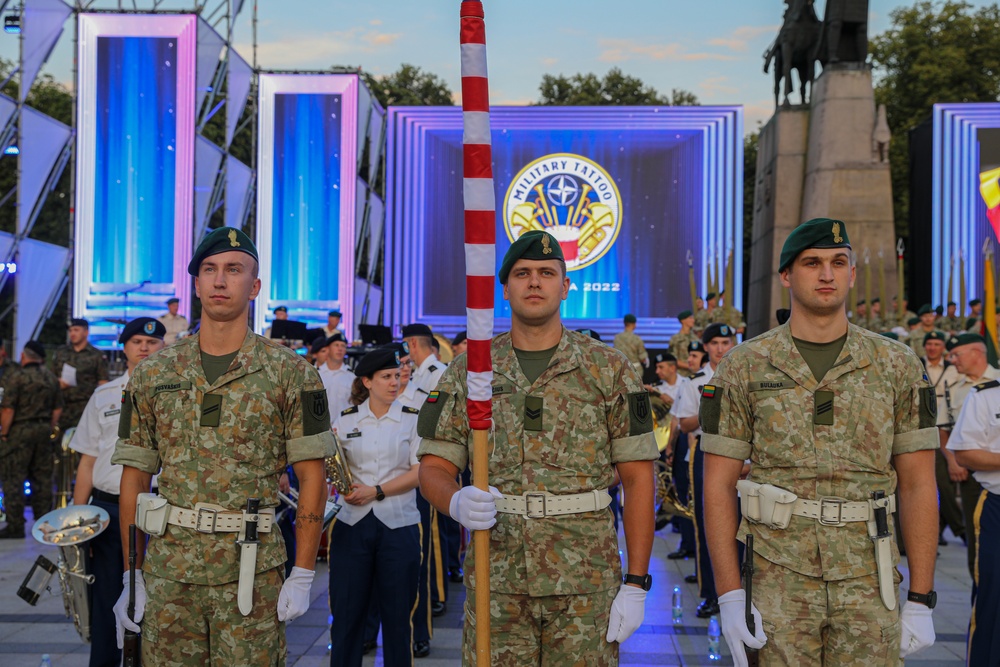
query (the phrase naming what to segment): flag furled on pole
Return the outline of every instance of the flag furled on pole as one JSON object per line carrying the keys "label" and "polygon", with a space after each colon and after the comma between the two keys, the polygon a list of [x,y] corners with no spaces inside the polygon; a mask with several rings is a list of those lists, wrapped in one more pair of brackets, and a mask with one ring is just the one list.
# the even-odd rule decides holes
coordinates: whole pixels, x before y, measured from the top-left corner
{"label": "flag furled on pole", "polygon": [[998,239],[1000,239],[1000,181],[1000,168],[996,168],[980,173],[980,192],[986,204],[987,210],[987,216]]}

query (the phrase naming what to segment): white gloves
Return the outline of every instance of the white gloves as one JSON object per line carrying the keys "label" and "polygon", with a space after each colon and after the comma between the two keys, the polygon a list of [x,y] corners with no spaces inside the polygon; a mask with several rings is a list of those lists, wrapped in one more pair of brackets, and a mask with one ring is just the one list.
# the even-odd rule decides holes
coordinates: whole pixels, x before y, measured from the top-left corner
{"label": "white gloves", "polygon": [[902,607],[900,617],[902,629],[900,652],[900,657],[904,658],[934,644],[936,636],[932,618],[932,610],[923,604],[906,601]]}
{"label": "white gloves", "polygon": [[277,617],[280,622],[290,621],[302,615],[308,610],[310,602],[309,597],[311,586],[315,575],[315,571],[297,567],[292,568],[291,572],[283,585],[279,594],[277,608]]}
{"label": "white gloves", "polygon": [[646,591],[639,587],[623,584],[613,602],[606,640],[610,642],[623,642],[641,626],[644,616],[644,603],[646,596]]}
{"label": "white gloves", "polygon": [[119,649],[123,648],[125,631],[140,632],[139,623],[143,618],[146,601],[146,593],[144,580],[142,572],[137,569],[135,586],[134,622],[128,618],[128,606],[130,587],[130,571],[125,571],[123,575],[123,590],[113,609],[116,621],[117,645]]}
{"label": "white gloves", "polygon": [[758,649],[762,648],[767,640],[762,625],[762,618],[756,607],[751,602],[751,612],[753,616],[755,625],[755,634],[750,634],[746,621],[745,610],[746,597],[744,589],[735,589],[719,597],[720,617],[721,629],[733,658],[734,664],[738,667],[747,667],[748,663],[745,648]]}
{"label": "white gloves", "polygon": [[465,486],[452,495],[449,506],[449,516],[471,531],[480,530],[487,530],[496,524],[496,499],[503,497],[497,488],[490,486],[488,491],[483,491],[474,486]]}

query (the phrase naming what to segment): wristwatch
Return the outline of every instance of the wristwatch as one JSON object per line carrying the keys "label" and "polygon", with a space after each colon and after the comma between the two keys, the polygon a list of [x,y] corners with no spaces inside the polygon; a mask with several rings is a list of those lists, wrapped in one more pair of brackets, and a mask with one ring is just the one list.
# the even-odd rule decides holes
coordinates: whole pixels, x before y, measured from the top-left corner
{"label": "wristwatch", "polygon": [[652,582],[652,578],[651,574],[641,575],[625,574],[623,581],[624,584],[634,584],[640,586],[643,590],[648,592],[651,588]]}
{"label": "wristwatch", "polygon": [[932,590],[926,594],[921,594],[910,591],[908,592],[907,599],[909,601],[915,602],[926,605],[930,609],[934,609],[937,602],[937,595],[936,591]]}
{"label": "wristwatch", "polygon": [[375,487],[376,491],[376,499],[377,501],[381,501],[385,499],[385,495],[380,485],[376,485]]}

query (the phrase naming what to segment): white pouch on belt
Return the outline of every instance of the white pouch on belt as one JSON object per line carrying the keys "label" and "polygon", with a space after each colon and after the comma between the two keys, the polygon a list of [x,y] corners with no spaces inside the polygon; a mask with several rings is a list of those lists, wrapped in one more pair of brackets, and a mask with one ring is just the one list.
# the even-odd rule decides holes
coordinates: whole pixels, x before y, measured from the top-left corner
{"label": "white pouch on belt", "polygon": [[166,498],[150,493],[141,493],[137,495],[136,514],[136,527],[148,535],[161,536],[165,533],[168,523],[170,507]]}
{"label": "white pouch on belt", "polygon": [[794,493],[769,484],[760,485],[758,490],[760,507],[761,522],[772,528],[785,529],[789,524],[797,497]]}
{"label": "white pouch on belt", "polygon": [[761,522],[761,512],[759,490],[762,485],[758,483],[745,479],[737,480],[736,487],[739,493],[741,511],[744,517],[755,524]]}

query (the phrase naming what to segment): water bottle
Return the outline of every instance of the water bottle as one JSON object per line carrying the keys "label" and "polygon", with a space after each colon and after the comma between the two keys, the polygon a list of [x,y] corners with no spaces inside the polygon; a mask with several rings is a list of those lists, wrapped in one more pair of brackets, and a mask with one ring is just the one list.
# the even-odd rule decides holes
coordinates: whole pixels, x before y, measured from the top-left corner
{"label": "water bottle", "polygon": [[710,660],[717,661],[721,659],[720,645],[721,631],[718,617],[713,615],[709,620],[708,631],[708,656]]}
{"label": "water bottle", "polygon": [[673,590],[672,603],[672,619],[674,625],[679,625],[682,623],[683,613],[683,598],[681,589],[679,586],[675,586]]}
{"label": "water bottle", "polygon": [[39,667],[52,667],[52,662],[49,654],[43,654],[42,657],[41,662]]}

